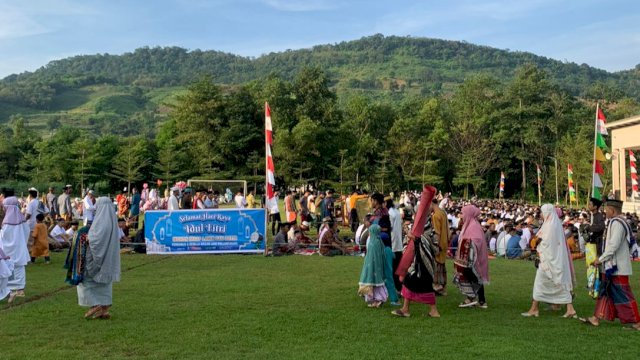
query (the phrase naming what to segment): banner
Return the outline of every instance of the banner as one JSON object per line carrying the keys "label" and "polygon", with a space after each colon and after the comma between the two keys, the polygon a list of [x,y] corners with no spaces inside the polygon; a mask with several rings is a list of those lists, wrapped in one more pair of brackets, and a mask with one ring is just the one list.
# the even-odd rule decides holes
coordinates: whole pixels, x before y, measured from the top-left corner
{"label": "banner", "polygon": [[184,254],[219,253],[261,253],[265,252],[266,230],[266,209],[211,209],[210,210],[146,211],[144,220],[147,254]]}

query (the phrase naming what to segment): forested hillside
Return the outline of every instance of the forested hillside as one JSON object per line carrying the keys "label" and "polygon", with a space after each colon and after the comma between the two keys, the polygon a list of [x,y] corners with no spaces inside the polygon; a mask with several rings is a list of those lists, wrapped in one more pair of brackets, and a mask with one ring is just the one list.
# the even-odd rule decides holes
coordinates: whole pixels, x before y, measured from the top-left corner
{"label": "forested hillside", "polygon": [[398,100],[410,95],[432,96],[452,92],[455,87],[469,77],[479,74],[487,74],[500,81],[506,81],[512,78],[517,67],[526,64],[533,64],[548,73],[550,81],[578,97],[614,101],[627,97],[637,100],[640,96],[640,68],[623,72],[611,73],[582,64],[566,63],[528,53],[503,50],[461,42],[432,39],[375,35],[358,40],[329,45],[319,45],[312,48],[267,54],[255,59],[214,51],[188,50],[176,47],[162,48],[143,48],[121,55],[100,54],[79,56],[53,61],[34,72],[8,76],[0,82],[0,122],[6,122],[11,115],[21,114],[34,119],[28,123],[42,129],[57,122],[94,127],[98,123],[98,130],[102,131],[101,123],[114,121],[114,113],[119,118],[156,118],[164,112],[160,105],[177,90],[205,75],[209,75],[219,84],[238,85],[273,74],[290,81],[303,66],[317,66],[328,74],[331,87],[341,94],[362,93],[371,98],[385,100]]}
{"label": "forested hillside", "polygon": [[609,121],[638,114],[639,68],[613,74],[584,65],[569,64],[525,53],[505,51],[460,42],[375,36],[353,41],[273,54],[252,59],[211,51],[188,51],[177,48],[143,48],[122,56],[104,55],[80,56],[53,62],[35,72],[7,77],[0,82],[0,183],[22,188],[39,185],[74,183],[105,191],[121,189],[123,184],[162,179],[166,183],[196,177],[225,179],[242,178],[262,183],[264,176],[263,102],[271,103],[274,129],[274,156],[279,185],[309,185],[347,190],[355,187],[384,191],[418,188],[424,181],[461,194],[495,195],[501,170],[507,174],[506,196],[535,197],[535,164],[542,165],[544,197],[556,194],[552,182],[557,172],[561,183],[566,183],[566,163],[572,163],[579,198],[585,200],[591,177],[591,157],[593,150],[593,123],[596,101],[601,104]]}

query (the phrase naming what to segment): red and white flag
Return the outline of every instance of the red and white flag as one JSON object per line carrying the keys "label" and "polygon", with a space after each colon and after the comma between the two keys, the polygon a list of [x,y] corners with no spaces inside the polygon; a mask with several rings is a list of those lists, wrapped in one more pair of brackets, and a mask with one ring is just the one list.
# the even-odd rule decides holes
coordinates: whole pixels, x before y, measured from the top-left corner
{"label": "red and white flag", "polygon": [[638,177],[636,163],[636,159],[634,154],[632,150],[629,150],[630,166],[630,172],[632,187],[632,197],[635,199],[639,197],[638,184]]}
{"label": "red and white flag", "polygon": [[274,205],[275,199],[274,191],[275,185],[275,170],[271,151],[273,143],[272,129],[271,114],[270,108],[267,102],[265,102],[265,121],[266,163],[266,201],[267,209],[271,209]]}

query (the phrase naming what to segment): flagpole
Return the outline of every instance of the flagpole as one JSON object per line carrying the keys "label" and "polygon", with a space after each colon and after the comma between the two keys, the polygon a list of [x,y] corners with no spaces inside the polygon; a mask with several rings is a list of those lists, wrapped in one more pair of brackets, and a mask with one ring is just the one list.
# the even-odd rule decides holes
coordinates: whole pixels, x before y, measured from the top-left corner
{"label": "flagpole", "polygon": [[268,255],[268,248],[267,244],[268,240],[268,235],[269,231],[267,231],[268,227],[268,222],[270,209],[269,208],[268,188],[269,176],[268,165],[269,147],[267,123],[267,118],[268,104],[265,100],[264,112],[265,111],[265,127],[264,131],[265,141],[265,185],[263,199],[263,204],[265,209],[265,213],[266,217],[265,222],[266,228],[265,226],[264,243],[265,243],[264,256]]}
{"label": "flagpole", "polygon": [[[591,193],[591,197],[594,197],[595,189],[595,185],[596,163],[596,149],[597,145],[598,123],[598,119],[599,103],[597,103],[597,105],[595,115],[594,137],[593,159],[592,160],[592,180]],[[597,199],[600,200],[602,199]]]}
{"label": "flagpole", "polygon": [[267,118],[266,120],[268,104],[269,103],[265,102],[265,137],[265,183],[264,194],[263,199],[264,199],[263,203],[266,209],[268,209],[268,195],[267,191],[268,185],[268,150],[269,145],[268,141],[267,126]]}
{"label": "flagpole", "polygon": [[536,164],[537,166],[537,176],[538,190],[539,206],[541,206],[541,202],[542,198],[541,193],[541,172],[540,168],[538,164]]}

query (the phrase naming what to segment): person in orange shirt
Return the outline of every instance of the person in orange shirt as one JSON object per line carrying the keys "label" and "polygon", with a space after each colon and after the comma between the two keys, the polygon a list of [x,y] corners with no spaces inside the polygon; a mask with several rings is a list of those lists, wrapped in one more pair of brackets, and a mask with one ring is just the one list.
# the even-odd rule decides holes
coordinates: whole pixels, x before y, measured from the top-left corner
{"label": "person in orange shirt", "polygon": [[48,230],[46,226],[43,222],[44,218],[44,214],[38,214],[36,217],[36,224],[32,232],[34,240],[34,243],[31,249],[31,262],[34,263],[37,257],[44,257],[46,265],[50,263],[49,249],[48,238]]}

